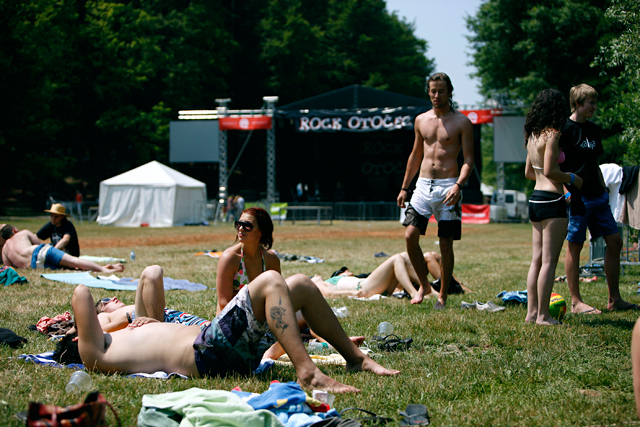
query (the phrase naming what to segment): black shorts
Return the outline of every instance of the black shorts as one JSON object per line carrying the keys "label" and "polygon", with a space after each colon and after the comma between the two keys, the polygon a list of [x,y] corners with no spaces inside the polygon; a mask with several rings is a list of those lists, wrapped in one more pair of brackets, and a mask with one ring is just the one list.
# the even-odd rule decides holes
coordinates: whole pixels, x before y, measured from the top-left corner
{"label": "black shorts", "polygon": [[[453,238],[453,240],[461,240],[461,221],[457,220],[442,220],[438,222],[438,237],[447,238]],[[405,219],[403,222],[403,226],[413,225],[419,229],[421,235],[425,235],[429,219],[419,213],[409,204],[405,212]]]}
{"label": "black shorts", "polygon": [[558,193],[540,190],[534,190],[530,198],[529,205],[529,218],[531,222],[541,222],[542,220],[556,218],[567,218],[567,204],[564,196]]}

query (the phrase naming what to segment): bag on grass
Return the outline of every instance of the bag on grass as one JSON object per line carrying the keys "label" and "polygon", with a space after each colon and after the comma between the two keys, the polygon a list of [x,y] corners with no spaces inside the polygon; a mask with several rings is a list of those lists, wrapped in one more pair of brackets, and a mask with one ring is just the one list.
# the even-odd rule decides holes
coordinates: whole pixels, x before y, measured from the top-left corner
{"label": "bag on grass", "polygon": [[27,427],[107,427],[105,408],[108,406],[113,413],[119,426],[122,425],[115,410],[99,391],[92,391],[87,397],[84,402],[64,407],[60,407],[55,405],[48,405],[36,402],[30,402],[26,423]]}

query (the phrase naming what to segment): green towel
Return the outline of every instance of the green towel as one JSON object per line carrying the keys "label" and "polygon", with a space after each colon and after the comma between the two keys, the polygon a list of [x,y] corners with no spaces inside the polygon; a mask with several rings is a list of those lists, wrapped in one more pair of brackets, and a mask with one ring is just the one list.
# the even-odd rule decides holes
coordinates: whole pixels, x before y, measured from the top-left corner
{"label": "green towel", "polygon": [[11,285],[15,283],[26,283],[29,281],[24,277],[18,275],[13,268],[9,267],[5,267],[0,273],[0,284],[4,284],[6,286]]}

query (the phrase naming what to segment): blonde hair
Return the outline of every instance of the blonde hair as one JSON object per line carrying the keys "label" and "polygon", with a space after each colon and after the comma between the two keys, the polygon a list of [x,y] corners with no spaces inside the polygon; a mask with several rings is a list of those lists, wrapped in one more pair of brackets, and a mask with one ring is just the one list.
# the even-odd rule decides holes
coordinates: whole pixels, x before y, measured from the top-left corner
{"label": "blonde hair", "polygon": [[597,101],[598,97],[597,91],[592,87],[584,83],[579,85],[572,87],[570,91],[570,106],[572,114],[576,110],[578,106],[584,104],[590,97]]}

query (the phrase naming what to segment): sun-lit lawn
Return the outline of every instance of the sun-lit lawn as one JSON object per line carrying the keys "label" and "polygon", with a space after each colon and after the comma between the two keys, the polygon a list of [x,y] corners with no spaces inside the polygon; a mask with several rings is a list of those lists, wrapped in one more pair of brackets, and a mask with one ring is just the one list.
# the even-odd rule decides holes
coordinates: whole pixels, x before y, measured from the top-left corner
{"label": "sun-lit lawn", "polygon": [[[413,338],[413,345],[408,352],[380,354],[376,359],[383,365],[401,370],[402,375],[385,379],[366,373],[348,374],[338,367],[323,368],[325,373],[363,390],[361,394],[337,396],[334,406],[339,410],[354,405],[400,421],[397,412],[410,403],[426,403],[434,425],[467,425],[506,426],[609,425],[636,421],[629,351],[631,331],[638,314],[630,312],[585,316],[567,316],[562,327],[539,327],[524,323],[525,306],[509,306],[504,312],[492,313],[461,310],[460,301],[503,302],[495,297],[501,290],[523,290],[530,259],[531,226],[527,224],[494,224],[463,227],[463,239],[455,243],[456,263],[455,274],[474,293],[450,297],[446,311],[434,312],[432,300],[414,307],[405,300],[387,299],[375,303],[343,299],[329,301],[333,307],[347,306],[350,315],[341,321],[348,334],[371,337],[382,320],[391,322],[400,336]],[[167,276],[205,284],[210,289],[200,292],[168,291],[167,306],[210,318],[215,310],[215,272],[218,260],[193,254],[206,250],[222,250],[234,242],[234,230],[228,225],[158,229],[127,229],[76,223],[83,255],[126,257],[135,249],[136,261],[128,263],[124,276],[137,277],[147,264],[160,264]],[[0,348],[0,425],[21,425],[13,414],[26,408],[31,400],[61,405],[77,403],[81,397],[64,393],[64,387],[72,371],[35,365],[17,360],[18,354],[46,352],[54,347],[44,336],[26,329],[44,316],[52,317],[70,309],[71,286],[47,281],[34,272],[21,270],[30,283],[0,288],[0,327],[9,328],[30,341],[23,349]],[[310,255],[327,260],[323,263],[282,262],[284,276],[296,273],[328,275],[345,264],[354,272],[371,272],[383,259],[374,257],[374,252],[396,253],[404,250],[403,228],[396,222],[353,222],[316,225],[308,222],[276,226],[274,248],[283,253]],[[143,394],[174,392],[194,387],[229,390],[238,385],[245,391],[265,392],[271,380],[295,381],[294,368],[277,367],[259,376],[163,381],[91,373],[93,383],[118,410],[124,425],[135,425]],[[606,307],[607,292],[603,278],[595,282],[582,284],[583,298],[602,310]],[[627,267],[620,283],[624,299],[639,303],[636,291],[640,270]],[[35,232],[47,219],[43,218],[1,220]],[[95,298],[115,295],[132,304],[134,292],[91,289]],[[438,250],[436,229],[432,225],[421,241],[423,250]],[[553,289],[568,298],[567,284],[559,283]],[[563,253],[556,275],[564,274]]]}

